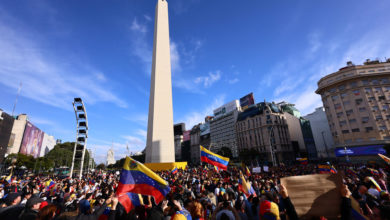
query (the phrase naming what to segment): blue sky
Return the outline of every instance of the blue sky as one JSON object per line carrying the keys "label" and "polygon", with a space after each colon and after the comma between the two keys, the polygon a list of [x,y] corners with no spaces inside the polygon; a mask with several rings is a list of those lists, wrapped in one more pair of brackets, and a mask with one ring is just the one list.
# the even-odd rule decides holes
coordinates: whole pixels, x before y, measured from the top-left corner
{"label": "blue sky", "polygon": [[[390,57],[390,12],[390,3],[386,0],[367,0],[289,1],[285,0],[273,1],[259,0],[253,1],[211,0],[169,0],[174,122],[186,122],[187,129],[201,121],[216,108],[225,103],[254,91],[255,101],[288,101],[295,104],[305,115],[322,105],[320,97],[314,93],[317,81],[324,75],[339,70],[349,59],[359,65],[366,59]],[[94,149],[98,163],[104,161],[108,149],[113,142],[116,159],[124,157],[127,143],[132,151],[140,151],[145,146],[153,37],[155,0],[117,0],[113,1],[91,0],[22,1],[6,0],[0,2],[0,108],[11,113],[19,84],[23,84],[16,113],[27,113],[33,123],[46,132],[65,141],[73,141],[75,137],[75,120],[71,102],[74,97],[82,97],[86,105],[90,125],[88,148]]]}

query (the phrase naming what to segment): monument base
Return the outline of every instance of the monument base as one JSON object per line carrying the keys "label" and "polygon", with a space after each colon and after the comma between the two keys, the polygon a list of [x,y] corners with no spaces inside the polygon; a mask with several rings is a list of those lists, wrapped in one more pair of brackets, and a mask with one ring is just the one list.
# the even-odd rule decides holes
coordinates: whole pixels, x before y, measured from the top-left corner
{"label": "monument base", "polygon": [[169,162],[165,163],[145,163],[144,165],[146,166],[153,171],[160,171],[167,170],[171,171],[172,170],[176,167],[179,169],[185,169],[187,165],[187,162]]}

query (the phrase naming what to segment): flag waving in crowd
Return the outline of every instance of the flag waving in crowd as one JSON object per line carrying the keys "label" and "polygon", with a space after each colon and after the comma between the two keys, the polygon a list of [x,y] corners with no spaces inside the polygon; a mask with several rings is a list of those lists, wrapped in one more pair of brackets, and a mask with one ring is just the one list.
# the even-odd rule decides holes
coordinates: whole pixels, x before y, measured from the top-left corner
{"label": "flag waving in crowd", "polygon": [[244,176],[240,170],[239,188],[240,192],[241,190],[248,198],[251,195],[256,196],[256,194],[253,188],[250,183],[247,183]]}
{"label": "flag waving in crowd", "polygon": [[204,162],[208,163],[217,167],[223,170],[227,170],[227,167],[230,159],[226,157],[221,156],[212,152],[208,150],[202,146],[200,146],[201,154],[201,161]]}
{"label": "flag waving in crowd", "polygon": [[124,196],[122,195],[130,192],[138,194],[147,195],[153,196],[157,204],[170,192],[170,188],[167,182],[159,176],[144,165],[133,159],[127,156],[120,176],[120,182],[119,182],[116,194],[119,198],[119,200],[123,206],[127,206],[125,210],[131,210],[129,200],[125,197],[129,197],[132,202],[133,200],[128,196]]}

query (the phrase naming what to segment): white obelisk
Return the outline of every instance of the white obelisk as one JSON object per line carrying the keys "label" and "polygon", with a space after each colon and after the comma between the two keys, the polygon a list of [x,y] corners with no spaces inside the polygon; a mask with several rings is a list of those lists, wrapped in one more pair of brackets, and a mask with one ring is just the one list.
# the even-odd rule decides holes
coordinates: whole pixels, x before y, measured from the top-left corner
{"label": "white obelisk", "polygon": [[170,50],[168,11],[168,5],[166,0],[157,0],[155,15],[154,40],[151,81],[148,122],[146,156],[146,163],[154,163],[175,162],[174,140],[173,129],[173,117],[172,96],[171,73]]}

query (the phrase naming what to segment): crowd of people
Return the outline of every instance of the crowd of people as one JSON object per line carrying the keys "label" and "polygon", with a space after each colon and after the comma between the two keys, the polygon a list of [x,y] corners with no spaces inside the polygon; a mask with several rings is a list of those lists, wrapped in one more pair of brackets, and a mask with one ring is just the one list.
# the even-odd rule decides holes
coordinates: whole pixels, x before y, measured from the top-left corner
{"label": "crowd of people", "polygon": [[[229,219],[239,219],[243,220],[252,219],[288,219],[293,220],[300,219],[289,196],[286,187],[280,184],[280,179],[284,177],[320,173],[319,167],[314,164],[272,167],[268,172],[250,173],[240,167],[229,166],[227,171],[217,171],[208,166],[189,167],[174,173],[170,171],[157,172],[161,177],[169,183],[170,192],[161,203],[157,204],[152,196],[140,196],[140,203],[127,213],[115,194],[121,177],[117,172],[105,173],[99,171],[86,175],[80,180],[76,178],[61,178],[54,176],[26,176],[14,177],[10,180],[3,179],[0,184],[0,220],[15,220],[86,219],[106,220],[104,219],[215,219],[222,220]],[[387,176],[390,170],[390,166],[339,164],[334,166],[343,177],[344,184],[340,189],[341,207],[340,219],[356,219],[350,203],[352,198],[359,203],[359,212],[370,219],[390,219],[390,197],[388,191],[388,181]],[[246,181],[251,184],[253,191],[250,195],[243,193],[240,189],[240,171],[244,173]],[[326,219],[326,216],[312,216],[311,219]],[[375,180],[376,184],[372,181],[371,177]]]}

